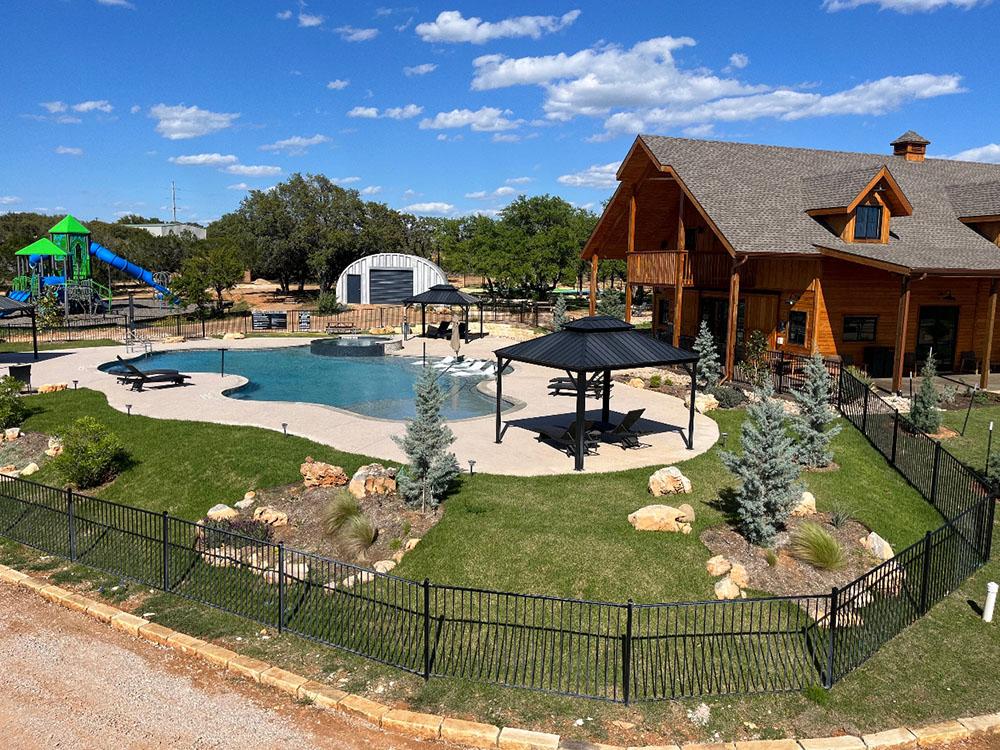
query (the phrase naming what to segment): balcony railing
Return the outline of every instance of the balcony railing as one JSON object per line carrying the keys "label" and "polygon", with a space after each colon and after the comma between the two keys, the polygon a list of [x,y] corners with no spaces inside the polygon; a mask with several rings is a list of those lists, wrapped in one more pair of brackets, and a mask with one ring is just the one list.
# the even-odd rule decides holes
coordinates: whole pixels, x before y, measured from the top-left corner
{"label": "balcony railing", "polygon": [[680,253],[676,251],[637,251],[626,255],[629,283],[653,286],[672,286],[676,284],[678,271],[682,274],[682,286],[717,287],[724,287],[729,284],[731,260],[728,254],[695,252],[691,253]]}

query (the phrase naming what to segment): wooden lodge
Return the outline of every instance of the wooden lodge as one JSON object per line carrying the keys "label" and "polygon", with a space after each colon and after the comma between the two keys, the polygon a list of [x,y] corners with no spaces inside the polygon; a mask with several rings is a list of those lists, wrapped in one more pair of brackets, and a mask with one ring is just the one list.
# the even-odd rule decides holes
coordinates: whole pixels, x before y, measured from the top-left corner
{"label": "wooden lodge", "polygon": [[690,345],[703,319],[724,349],[726,372],[731,377],[739,348],[751,330],[763,331],[772,350],[804,355],[816,352],[865,368],[872,377],[892,377],[893,389],[933,351],[940,372],[981,372],[981,386],[986,387],[990,364],[1000,362],[1000,336],[994,336],[1000,263],[1000,165],[924,158],[929,141],[910,131],[893,142],[891,155],[850,153],[639,135],[617,172],[619,183],[582,255],[592,261],[591,312],[594,308],[598,259],[626,259],[628,303],[638,286],[652,292],[654,333],[678,345]]}

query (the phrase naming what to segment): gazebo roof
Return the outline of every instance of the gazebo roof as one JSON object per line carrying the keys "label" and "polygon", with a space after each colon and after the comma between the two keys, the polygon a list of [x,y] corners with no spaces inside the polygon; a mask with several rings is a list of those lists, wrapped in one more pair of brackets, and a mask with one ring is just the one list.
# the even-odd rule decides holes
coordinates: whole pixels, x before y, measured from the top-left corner
{"label": "gazebo roof", "polygon": [[19,313],[26,314],[31,312],[32,305],[28,303],[18,301],[5,295],[0,295],[0,315],[6,316],[15,313]]}
{"label": "gazebo roof", "polygon": [[674,347],[637,330],[631,325],[613,317],[600,315],[580,319],[566,324],[562,330],[534,339],[499,349],[495,352],[498,357],[573,372],[583,372],[626,369],[636,367],[660,366],[698,362],[698,352]]}
{"label": "gazebo roof", "polygon": [[482,305],[482,299],[460,291],[450,284],[436,284],[426,291],[404,299],[403,304],[443,305],[468,307]]}
{"label": "gazebo roof", "polygon": [[47,238],[42,238],[17,251],[14,255],[23,256],[40,255],[44,256],[65,257],[66,253],[64,250]]}
{"label": "gazebo roof", "polygon": [[67,215],[49,230],[49,234],[90,234],[89,230],[71,215]]}

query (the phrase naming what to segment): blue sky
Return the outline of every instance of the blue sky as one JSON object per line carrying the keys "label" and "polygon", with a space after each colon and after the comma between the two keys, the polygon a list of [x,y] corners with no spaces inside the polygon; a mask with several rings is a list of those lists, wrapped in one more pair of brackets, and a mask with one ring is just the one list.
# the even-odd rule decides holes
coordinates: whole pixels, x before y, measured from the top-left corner
{"label": "blue sky", "polygon": [[932,140],[931,155],[1000,162],[1000,85],[993,60],[1000,3],[987,0],[660,0],[653,2],[529,2],[390,5],[312,0],[308,3],[265,0],[7,0],[0,8],[0,155],[0,211],[35,210],[109,219],[128,211],[167,218],[171,180],[178,184],[179,219],[206,222],[236,207],[248,188],[267,188],[296,171],[323,174],[393,207],[435,216],[497,211],[519,193],[557,193],[577,204],[597,208],[613,187],[613,172],[637,132],[888,153],[888,141],[911,127]]}

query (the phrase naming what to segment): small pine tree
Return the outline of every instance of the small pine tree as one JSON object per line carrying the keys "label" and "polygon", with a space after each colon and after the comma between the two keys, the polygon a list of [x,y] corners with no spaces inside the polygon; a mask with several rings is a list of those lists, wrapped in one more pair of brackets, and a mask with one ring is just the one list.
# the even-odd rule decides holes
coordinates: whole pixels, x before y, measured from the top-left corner
{"label": "small pine tree", "polygon": [[800,466],[796,460],[797,448],[796,442],[786,429],[787,418],[781,402],[774,398],[771,388],[766,387],[756,390],[758,398],[747,410],[748,416],[741,428],[742,453],[719,452],[723,464],[742,481],[736,496],[736,516],[740,530],[750,543],[760,546],[768,546],[801,497]]}
{"label": "small pine tree", "polygon": [[596,309],[597,314],[610,316],[624,321],[625,315],[625,309],[624,296],[621,292],[611,289],[607,289],[601,293],[597,302]]}
{"label": "small pine tree", "polygon": [[553,306],[553,316],[554,330],[558,331],[562,329],[568,321],[566,301],[564,295],[558,295]]}
{"label": "small pine tree", "polygon": [[717,349],[712,335],[705,320],[702,320],[693,347],[699,354],[698,369],[698,384],[701,389],[710,389],[716,387],[721,380],[722,368]]}
{"label": "small pine tree", "polygon": [[437,383],[437,371],[425,366],[415,387],[416,399],[416,417],[407,422],[405,435],[393,437],[408,457],[409,462],[398,478],[399,491],[406,501],[414,505],[419,504],[422,512],[439,504],[441,498],[459,472],[457,460],[447,449],[454,441],[454,435],[441,418],[440,410],[444,397]]}
{"label": "small pine tree", "polygon": [[819,468],[827,466],[833,461],[833,455],[830,449],[830,441],[842,430],[839,425],[829,426],[836,418],[836,414],[830,405],[832,388],[829,374],[821,356],[817,353],[810,358],[803,369],[804,379],[801,387],[793,390],[793,397],[799,408],[799,414],[792,419],[792,423],[800,438],[799,460],[802,465],[809,468]]}
{"label": "small pine tree", "polygon": [[921,370],[921,383],[911,405],[910,420],[918,429],[926,433],[933,434],[939,431],[941,424],[941,418],[937,408],[939,401],[939,397],[932,380],[936,377],[936,364],[932,352],[930,352]]}

